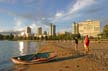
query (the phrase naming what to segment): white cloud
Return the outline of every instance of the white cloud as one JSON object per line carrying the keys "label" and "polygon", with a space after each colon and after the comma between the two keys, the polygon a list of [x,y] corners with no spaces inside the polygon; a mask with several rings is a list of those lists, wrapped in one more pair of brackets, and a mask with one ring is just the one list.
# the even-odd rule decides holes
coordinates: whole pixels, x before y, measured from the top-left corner
{"label": "white cloud", "polygon": [[21,19],[16,19],[15,17],[16,21],[16,26],[21,26],[21,23],[22,25]]}
{"label": "white cloud", "polygon": [[32,29],[37,27],[37,26],[34,21],[30,26]]}
{"label": "white cloud", "polygon": [[34,22],[30,25],[29,25],[31,28],[33,33],[36,33],[36,31],[39,26],[35,24],[37,23]]}
{"label": "white cloud", "polygon": [[[3,32],[4,30],[3,29],[0,29],[0,32]],[[0,27],[1,28],[1,27]]]}
{"label": "white cloud", "polygon": [[25,29],[25,27],[23,25],[23,19],[19,18],[21,19],[15,17],[14,20],[15,21],[15,25],[13,29],[15,30],[13,31],[21,31]]}
{"label": "white cloud", "polygon": [[62,17],[64,15],[60,12],[57,12],[55,16],[58,17]]}
{"label": "white cloud", "polygon": [[[64,13],[57,13],[55,15],[58,16],[58,17],[54,17],[53,20],[52,20],[53,22],[60,22],[61,21],[62,22],[63,21],[69,20],[75,18],[81,15],[76,12],[78,12],[83,9],[93,4],[96,3],[96,0],[77,0],[75,4],[70,4],[68,8],[67,11],[65,11]],[[60,17],[59,16],[60,16]],[[59,18],[58,17],[59,17]]]}
{"label": "white cloud", "polygon": [[45,20],[47,18],[43,17],[42,16],[41,20]]}
{"label": "white cloud", "polygon": [[79,10],[91,5],[92,4],[96,2],[95,0],[77,0],[77,1],[74,5],[73,4],[69,10],[69,13],[74,13],[78,11],[79,11]]}
{"label": "white cloud", "polygon": [[39,20],[37,21],[33,21],[33,23],[29,25],[31,28],[33,33],[36,33],[38,28],[41,27],[42,27],[43,32],[44,31],[49,28],[48,27],[48,26],[42,23],[43,22]]}
{"label": "white cloud", "polygon": [[29,25],[25,24],[27,20],[23,18],[19,17],[20,18],[16,17],[18,18],[15,17],[14,19],[15,23],[14,28],[13,27],[14,31],[21,31],[25,30],[27,26],[30,26],[32,30],[33,33],[36,33],[37,29],[37,28],[42,27],[42,28],[44,32],[47,28],[48,30],[48,25],[44,24],[47,22],[44,21],[45,17],[42,21],[42,19],[36,21],[30,22],[27,24]]}

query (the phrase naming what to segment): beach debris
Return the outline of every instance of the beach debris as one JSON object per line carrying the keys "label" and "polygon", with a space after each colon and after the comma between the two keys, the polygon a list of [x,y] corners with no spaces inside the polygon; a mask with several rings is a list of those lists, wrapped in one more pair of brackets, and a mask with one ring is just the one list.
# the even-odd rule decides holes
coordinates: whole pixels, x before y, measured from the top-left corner
{"label": "beach debris", "polygon": [[71,68],[69,66],[65,66],[65,68]]}
{"label": "beach debris", "polygon": [[81,66],[77,65],[75,67],[79,68]]}

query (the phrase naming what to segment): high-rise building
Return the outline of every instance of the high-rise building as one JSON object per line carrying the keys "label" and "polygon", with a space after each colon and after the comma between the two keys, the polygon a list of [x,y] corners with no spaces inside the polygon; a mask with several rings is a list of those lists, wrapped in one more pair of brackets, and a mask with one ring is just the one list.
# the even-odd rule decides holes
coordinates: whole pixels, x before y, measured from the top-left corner
{"label": "high-rise building", "polygon": [[[98,20],[94,21],[90,20],[86,20],[88,21],[79,22],[77,26],[75,27],[78,27],[78,32],[83,36],[88,35],[93,37],[97,37],[98,34],[100,34],[100,21]],[[76,31],[77,31],[77,29],[73,30]]]}
{"label": "high-rise building", "polygon": [[79,24],[74,22],[72,25],[72,34],[78,34],[79,32]]}
{"label": "high-rise building", "polygon": [[42,35],[42,27],[39,27],[37,30],[37,34],[40,35]]}
{"label": "high-rise building", "polygon": [[43,31],[45,32],[42,34],[47,35],[47,31]]}
{"label": "high-rise building", "polygon": [[31,36],[31,28],[28,26],[26,30],[26,32],[25,32],[27,37]]}
{"label": "high-rise building", "polygon": [[31,34],[31,28],[28,26],[26,30],[26,33]]}
{"label": "high-rise building", "polygon": [[49,29],[49,35],[52,36],[56,35],[56,25],[50,24]]}

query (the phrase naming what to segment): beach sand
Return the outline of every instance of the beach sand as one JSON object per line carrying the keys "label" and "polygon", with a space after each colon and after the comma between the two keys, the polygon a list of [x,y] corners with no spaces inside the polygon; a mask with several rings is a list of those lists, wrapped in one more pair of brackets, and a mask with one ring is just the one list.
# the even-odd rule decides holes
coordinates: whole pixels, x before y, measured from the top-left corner
{"label": "beach sand", "polygon": [[85,54],[84,51],[83,43],[80,42],[78,45],[78,51],[75,51],[74,48],[74,43],[71,41],[45,41],[47,42],[43,42],[45,43],[40,47],[39,52],[56,52],[57,54],[57,58],[54,60],[46,63],[36,64],[29,65],[25,65],[25,68],[19,69],[19,71],[108,71],[108,42],[90,42],[90,50],[89,54]]}

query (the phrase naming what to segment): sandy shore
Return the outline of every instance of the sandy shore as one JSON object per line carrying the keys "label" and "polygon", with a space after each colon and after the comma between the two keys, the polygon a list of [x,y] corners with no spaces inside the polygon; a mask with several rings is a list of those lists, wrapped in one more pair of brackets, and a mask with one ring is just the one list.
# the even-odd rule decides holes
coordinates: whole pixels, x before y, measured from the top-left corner
{"label": "sandy shore", "polygon": [[76,51],[78,52],[74,51],[74,43],[71,41],[59,41],[53,42],[55,41],[50,42],[52,41],[46,41],[48,42],[44,42],[43,46],[40,47],[39,52],[56,52],[58,56],[57,57],[56,59],[52,61],[47,63],[37,64],[30,65],[26,65],[22,68],[19,69],[19,71],[108,71],[108,42],[91,42],[90,45],[90,53],[88,54],[84,54],[84,52],[83,43],[79,43],[78,47],[78,51]]}

